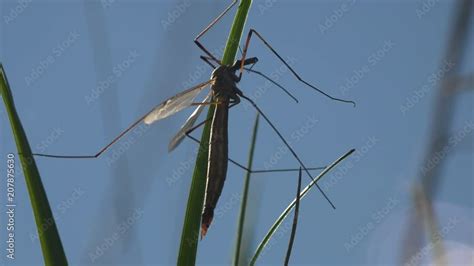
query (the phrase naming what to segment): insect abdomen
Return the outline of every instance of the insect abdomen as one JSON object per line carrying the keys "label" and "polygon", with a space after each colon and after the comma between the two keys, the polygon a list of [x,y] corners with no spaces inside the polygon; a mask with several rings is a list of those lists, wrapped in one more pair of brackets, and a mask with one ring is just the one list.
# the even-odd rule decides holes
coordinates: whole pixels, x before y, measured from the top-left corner
{"label": "insect abdomen", "polygon": [[211,128],[208,163],[208,169],[206,185],[205,203],[202,216],[201,237],[205,235],[212,221],[214,214],[214,210],[221,194],[226,177],[228,160],[228,105],[229,101],[228,97],[216,97],[216,100],[221,103],[216,105],[216,106],[211,126]]}

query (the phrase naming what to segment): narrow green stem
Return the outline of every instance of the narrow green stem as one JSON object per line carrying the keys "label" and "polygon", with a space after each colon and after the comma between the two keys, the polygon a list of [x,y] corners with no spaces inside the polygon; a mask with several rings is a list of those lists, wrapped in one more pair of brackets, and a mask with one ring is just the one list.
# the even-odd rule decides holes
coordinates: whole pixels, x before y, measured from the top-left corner
{"label": "narrow green stem", "polygon": [[[234,265],[236,266],[242,264],[240,261],[242,240],[243,235],[243,231],[245,220],[247,204],[251,172],[247,171],[245,176],[244,183],[244,189],[242,197],[242,202],[240,211],[238,228],[237,233],[236,247],[234,257]],[[258,130],[259,120],[259,115],[257,114],[254,125],[250,148],[249,153],[249,157],[247,167],[247,169],[252,169],[253,164],[253,160]]]}
{"label": "narrow green stem", "polygon": [[239,6],[236,14],[234,20],[231,30],[228,37],[222,60],[223,65],[232,65],[235,60],[240,41],[248,14],[252,1],[253,0],[242,0]]}
{"label": "narrow green stem", "polygon": [[[207,116],[207,122],[204,127],[201,139],[201,144],[197,156],[189,194],[183,227],[177,265],[195,265],[199,236],[201,216],[204,200],[207,171],[208,153],[208,146],[210,134],[211,123],[215,108],[212,104],[209,108]],[[235,59],[239,43],[251,4],[252,0],[242,0],[237,10],[224,52],[222,63],[226,65],[231,65]]]}
{"label": "narrow green stem", "polygon": [[[296,206],[296,197],[280,215],[271,227],[261,242],[258,246],[252,259],[250,262],[251,266],[255,265],[256,261],[267,244],[270,240],[273,235],[280,226],[291,210]],[[356,150],[352,149],[339,158],[330,165],[328,166],[301,191],[299,200],[302,200],[309,191],[316,183],[319,180],[337,165],[349,156]]]}
{"label": "narrow green stem", "polygon": [[19,156],[23,170],[33,210],[43,255],[45,265],[67,265],[67,261],[59,235],[55,222],[40,175],[33,157],[31,151],[26,135],[17,113],[14,103],[11,91],[5,72],[0,62],[0,91],[6,108],[17,147]]}

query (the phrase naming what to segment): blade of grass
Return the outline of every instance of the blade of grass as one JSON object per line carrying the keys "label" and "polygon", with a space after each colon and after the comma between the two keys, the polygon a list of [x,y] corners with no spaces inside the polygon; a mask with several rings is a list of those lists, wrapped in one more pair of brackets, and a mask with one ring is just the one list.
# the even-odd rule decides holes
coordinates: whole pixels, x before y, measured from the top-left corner
{"label": "blade of grass", "polygon": [[298,218],[299,211],[300,199],[301,182],[302,170],[300,166],[299,172],[297,189],[294,216],[291,234],[290,237],[289,243],[286,256],[284,265],[287,266],[289,263],[296,233]]}
{"label": "blade of grass", "polygon": [[[238,227],[237,234],[236,246],[234,256],[234,261],[233,265],[243,265],[243,263],[239,263],[241,255],[241,246],[243,234],[243,230],[245,221],[245,217],[247,204],[248,195],[250,180],[251,172],[247,171],[245,176],[244,183],[244,189],[242,197],[242,202],[240,211]],[[247,167],[247,169],[252,169],[254,153],[257,135],[258,131],[259,119],[259,115],[258,112],[254,124],[253,131],[249,153],[249,157]]]}
{"label": "blade of grass", "polygon": [[[204,127],[201,139],[201,144],[197,156],[189,194],[183,227],[177,263],[179,265],[195,265],[199,235],[201,216],[205,192],[206,177],[207,173],[208,151],[207,143],[209,143],[210,131],[211,123],[215,108],[212,104],[208,109],[207,119],[208,121]],[[222,61],[223,65],[231,65],[235,59],[239,43],[251,4],[252,0],[242,0],[237,10],[226,45]]]}
{"label": "blade of grass", "polygon": [[55,222],[40,175],[33,157],[31,151],[26,135],[17,113],[8,81],[2,64],[0,62],[0,91],[6,108],[17,147],[27,186],[30,199],[32,206],[37,228],[42,250],[45,265],[67,265],[67,261],[60,238]]}
{"label": "blade of grass", "polygon": [[[257,248],[253,257],[249,265],[255,265],[256,261],[268,242],[290,212],[296,204],[296,199],[294,199],[278,218],[269,230]],[[330,165],[325,168],[317,177],[306,186],[300,194],[300,200],[304,198],[304,197],[315,184],[321,178],[333,168],[342,161],[355,151],[355,149],[353,149],[348,152],[339,158]]]}

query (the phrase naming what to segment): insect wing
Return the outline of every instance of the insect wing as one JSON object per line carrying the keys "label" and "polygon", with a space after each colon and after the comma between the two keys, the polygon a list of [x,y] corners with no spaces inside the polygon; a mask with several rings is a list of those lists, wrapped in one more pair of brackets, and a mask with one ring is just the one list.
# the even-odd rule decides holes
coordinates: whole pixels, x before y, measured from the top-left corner
{"label": "insect wing", "polygon": [[157,121],[167,117],[178,112],[191,105],[197,96],[208,84],[212,82],[212,80],[199,84],[166,100],[153,109],[144,119],[144,124],[151,124]]}
{"label": "insect wing", "polygon": [[[182,141],[186,135],[186,132],[191,129],[204,108],[206,106],[204,105],[199,105],[194,111],[188,118],[181,128],[169,143],[168,150],[170,152],[176,148]],[[211,97],[211,93],[209,93],[203,101],[202,103],[204,103],[208,101]]]}

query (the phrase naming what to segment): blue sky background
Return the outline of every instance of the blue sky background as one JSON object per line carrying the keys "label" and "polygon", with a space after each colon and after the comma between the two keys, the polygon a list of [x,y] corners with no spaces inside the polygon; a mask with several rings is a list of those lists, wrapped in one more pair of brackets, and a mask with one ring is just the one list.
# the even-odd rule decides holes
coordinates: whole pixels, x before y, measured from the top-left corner
{"label": "blue sky background", "polygon": [[[343,265],[400,265],[402,242],[412,208],[411,187],[417,176],[427,146],[436,92],[440,84],[431,82],[430,76],[440,70],[456,1],[436,1],[423,14],[419,13],[426,1],[254,1],[246,27],[258,30],[295,68],[301,76],[332,95],[357,101],[357,108],[329,100],[299,83],[256,38],[248,53],[261,59],[254,69],[277,76],[280,83],[292,91],[301,102],[296,104],[277,88],[250,73],[245,75],[239,86],[247,96],[253,97],[286,137],[307,165],[320,166],[331,162],[353,147],[359,151],[319,183],[338,208],[334,210],[315,189],[303,200],[292,260],[294,264]],[[199,59],[200,52],[192,40],[226,5],[227,1],[68,1],[20,1],[2,0],[0,7],[0,58],[7,72],[19,115],[34,151],[58,154],[93,154],[136,119],[166,98],[209,77],[211,69]],[[189,110],[149,127],[139,127],[97,160],[61,160],[38,158],[37,163],[54,212],[69,262],[74,265],[111,264],[146,265],[175,264],[197,145],[186,140],[172,153],[167,153],[167,143],[189,114]],[[473,261],[474,247],[473,178],[473,91],[461,93],[457,102],[451,134],[465,134],[449,155],[443,168],[441,187],[433,202],[441,230],[449,228],[443,236],[451,264]],[[220,214],[199,246],[198,264],[229,264],[232,257],[244,172],[231,165],[218,208]],[[297,174],[252,175],[253,239],[248,250],[253,251],[268,229],[295,195]],[[23,176],[19,173],[16,179],[16,260],[5,260],[5,183],[1,185],[2,220],[2,263],[16,265],[42,265],[41,249]],[[245,164],[255,112],[250,106],[242,104],[232,109],[229,121],[229,156]],[[265,123],[261,123],[254,164],[259,170],[270,164],[275,168],[298,167],[296,160],[287,152],[281,152],[282,143]],[[290,231],[280,230],[259,263],[282,265]],[[217,51],[224,45],[233,17],[233,11],[202,40],[210,49]],[[0,110],[0,158],[17,151],[3,106]],[[96,259],[90,255],[117,231],[121,235]],[[473,30],[471,26],[465,58],[473,58]],[[460,72],[473,73],[473,60],[465,60]],[[426,93],[406,110],[408,100],[421,91]],[[433,259],[429,253],[420,258],[426,263]],[[130,221],[123,233],[116,227]],[[1,163],[2,181],[5,174],[5,163]],[[321,28],[327,19],[332,21],[326,29]]]}

